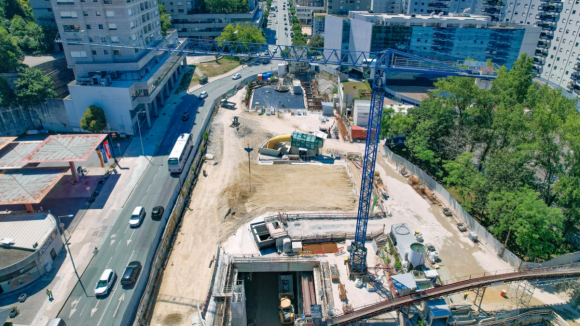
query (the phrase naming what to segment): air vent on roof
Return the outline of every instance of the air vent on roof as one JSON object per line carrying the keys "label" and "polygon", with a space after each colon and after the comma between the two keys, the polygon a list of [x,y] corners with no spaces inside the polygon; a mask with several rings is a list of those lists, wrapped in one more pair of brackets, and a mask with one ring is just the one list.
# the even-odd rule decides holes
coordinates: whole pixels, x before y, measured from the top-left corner
{"label": "air vent on roof", "polygon": [[1,242],[2,246],[7,247],[12,246],[10,245],[14,244],[15,240],[11,238],[3,238]]}

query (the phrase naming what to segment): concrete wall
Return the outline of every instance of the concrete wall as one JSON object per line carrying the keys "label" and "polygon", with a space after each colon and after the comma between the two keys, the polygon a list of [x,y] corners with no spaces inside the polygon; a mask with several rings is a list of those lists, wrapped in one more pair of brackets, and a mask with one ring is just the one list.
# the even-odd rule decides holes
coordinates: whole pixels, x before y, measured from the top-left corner
{"label": "concrete wall", "polygon": [[239,272],[283,272],[306,271],[312,271],[314,267],[320,266],[318,261],[294,262],[285,262],[279,262],[267,260],[263,262],[256,261],[246,262],[238,262],[237,259],[234,263]]}

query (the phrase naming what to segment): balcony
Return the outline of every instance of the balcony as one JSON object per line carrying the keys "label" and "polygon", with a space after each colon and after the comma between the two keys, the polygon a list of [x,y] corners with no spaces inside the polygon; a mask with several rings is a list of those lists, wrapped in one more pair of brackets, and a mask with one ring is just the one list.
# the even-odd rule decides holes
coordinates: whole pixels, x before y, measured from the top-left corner
{"label": "balcony", "polygon": [[562,11],[562,5],[552,4],[544,4],[537,8],[541,11],[554,13],[558,13]]}
{"label": "balcony", "polygon": [[553,39],[553,35],[546,34],[542,33],[540,36],[540,40],[548,41]]}
{"label": "balcony", "polygon": [[575,72],[571,74],[570,77],[571,79],[576,81],[580,79],[580,74],[577,72]]}
{"label": "balcony", "polygon": [[538,57],[544,58],[547,57],[548,53],[548,50],[546,49],[536,49],[535,56]]}
{"label": "balcony", "polygon": [[485,0],[481,3],[485,6],[500,7],[506,6],[505,5],[505,3],[501,2],[503,1],[493,0]]}
{"label": "balcony", "polygon": [[429,2],[428,7],[435,8],[448,8],[449,6],[448,4],[442,3],[430,3]]}
{"label": "balcony", "polygon": [[499,14],[501,11],[499,9],[495,8],[485,8],[481,10],[483,11],[481,12],[484,12],[490,14]]}
{"label": "balcony", "polygon": [[539,43],[538,41],[537,48],[540,49],[549,49],[550,45],[548,42],[546,42],[540,41]]}

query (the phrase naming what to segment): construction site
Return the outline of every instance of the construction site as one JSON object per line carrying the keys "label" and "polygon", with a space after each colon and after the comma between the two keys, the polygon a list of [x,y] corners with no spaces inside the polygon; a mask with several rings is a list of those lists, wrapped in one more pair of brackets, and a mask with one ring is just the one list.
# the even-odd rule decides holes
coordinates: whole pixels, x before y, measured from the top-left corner
{"label": "construction site", "polygon": [[[417,176],[395,162],[379,147],[370,191],[371,199],[364,242],[365,261],[365,271],[353,270],[351,251],[361,240],[357,235],[357,216],[363,179],[365,145],[352,136],[358,118],[344,118],[336,113],[341,105],[328,100],[328,95],[321,90],[321,79],[296,84],[293,77],[274,79],[267,75],[224,101],[212,120],[202,176],[197,182],[154,297],[150,325],[349,325],[369,323],[408,326],[437,324],[442,325],[580,325],[580,318],[574,298],[578,276],[576,264],[518,269],[501,258],[460,219],[447,202]],[[329,103],[332,114],[325,113],[325,103]]]}

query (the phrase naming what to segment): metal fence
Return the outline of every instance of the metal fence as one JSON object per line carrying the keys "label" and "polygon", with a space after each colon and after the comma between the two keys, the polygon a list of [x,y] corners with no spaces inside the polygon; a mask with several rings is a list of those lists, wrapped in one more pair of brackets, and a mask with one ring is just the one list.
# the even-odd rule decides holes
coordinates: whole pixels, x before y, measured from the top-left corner
{"label": "metal fence", "polygon": [[425,182],[428,187],[434,191],[438,198],[442,200],[446,206],[450,208],[458,218],[468,226],[470,230],[476,232],[480,241],[486,244],[498,254],[501,258],[509,263],[515,268],[519,268],[523,261],[506,248],[504,251],[504,245],[500,242],[488,231],[481,225],[468,213],[460,205],[446,189],[435,181],[432,177],[416,166],[405,159],[394,153],[386,146],[384,146],[386,157],[395,163],[404,167],[420,179]]}

